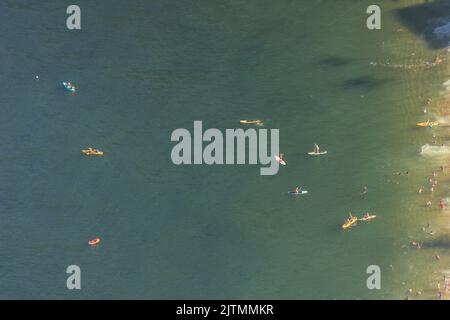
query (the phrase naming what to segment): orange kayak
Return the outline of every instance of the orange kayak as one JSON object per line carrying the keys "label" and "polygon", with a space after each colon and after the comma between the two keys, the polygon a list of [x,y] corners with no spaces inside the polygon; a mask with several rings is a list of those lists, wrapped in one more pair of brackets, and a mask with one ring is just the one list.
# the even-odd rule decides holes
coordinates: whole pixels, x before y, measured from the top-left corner
{"label": "orange kayak", "polygon": [[88,155],[97,155],[99,156],[104,154],[104,152],[97,149],[89,148],[88,149],[82,150],[81,151],[83,154]]}
{"label": "orange kayak", "polygon": [[425,127],[431,127],[436,126],[440,123],[436,121],[433,122],[429,121],[425,122],[421,122],[415,124],[418,126]]}

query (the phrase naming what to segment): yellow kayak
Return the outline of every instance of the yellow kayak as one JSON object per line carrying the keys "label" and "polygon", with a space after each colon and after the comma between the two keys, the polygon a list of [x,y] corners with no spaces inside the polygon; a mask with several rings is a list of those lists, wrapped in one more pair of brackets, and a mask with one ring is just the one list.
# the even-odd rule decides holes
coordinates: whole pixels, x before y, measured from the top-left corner
{"label": "yellow kayak", "polygon": [[417,126],[426,127],[431,127],[436,126],[440,123],[436,121],[433,122],[429,121],[425,122],[421,122],[417,123]]}
{"label": "yellow kayak", "polygon": [[351,216],[352,217],[348,218],[342,226],[342,229],[346,229],[351,227],[355,225],[357,223],[358,219],[357,217]]}
{"label": "yellow kayak", "polygon": [[103,151],[101,151],[97,149],[89,148],[90,149],[81,150],[82,153],[86,155],[96,155],[100,156],[104,154]]}
{"label": "yellow kayak", "polygon": [[243,124],[260,124],[263,122],[260,120],[240,120],[239,122]]}

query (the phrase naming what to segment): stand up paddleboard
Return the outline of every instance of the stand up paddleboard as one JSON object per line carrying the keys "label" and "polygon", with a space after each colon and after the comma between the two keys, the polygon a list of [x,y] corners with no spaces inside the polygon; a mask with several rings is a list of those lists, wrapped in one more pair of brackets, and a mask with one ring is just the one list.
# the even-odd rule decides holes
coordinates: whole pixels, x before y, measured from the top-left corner
{"label": "stand up paddleboard", "polygon": [[306,190],[298,192],[293,191],[289,191],[288,194],[291,195],[301,195],[306,194],[309,192]]}
{"label": "stand up paddleboard", "polygon": [[286,162],[278,156],[275,156],[275,159],[282,165],[286,165]]}
{"label": "stand up paddleboard", "polygon": [[262,121],[260,120],[240,120],[239,122],[242,124],[262,124]]}
{"label": "stand up paddleboard", "polygon": [[313,152],[308,152],[308,155],[312,155],[314,156],[327,154],[327,151],[323,151],[316,153],[318,152],[311,151]]}

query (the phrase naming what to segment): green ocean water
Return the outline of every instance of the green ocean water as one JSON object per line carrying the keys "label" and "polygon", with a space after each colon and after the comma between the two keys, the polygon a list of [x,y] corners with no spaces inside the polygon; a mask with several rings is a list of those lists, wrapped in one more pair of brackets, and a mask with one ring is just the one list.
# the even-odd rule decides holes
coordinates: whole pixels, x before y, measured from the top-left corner
{"label": "green ocean water", "polygon": [[[443,139],[445,129],[419,130],[414,124],[427,118],[420,113],[427,97],[434,97],[428,112],[439,112],[439,95],[447,73],[444,66],[414,70],[391,67],[432,61],[444,49],[434,48],[399,17],[396,10],[423,3],[419,1],[380,1],[383,11],[382,30],[370,31],[365,27],[366,9],[372,2],[364,0],[280,1],[78,1],[82,14],[82,31],[68,31],[65,24],[67,3],[63,1],[3,1],[0,5],[1,46],[0,93],[1,116],[0,199],[0,299],[303,299],[403,299],[407,288],[424,291],[424,297],[434,297],[433,282],[446,262],[447,245],[439,246],[420,231],[429,222],[439,237],[446,232],[438,212],[422,207],[429,195],[418,196],[416,190],[442,161],[419,156],[420,146],[431,142],[433,132]],[[204,128],[239,128],[238,119],[263,119],[266,129],[280,129],[280,146],[288,164],[275,176],[259,176],[259,166],[175,166],[171,161],[171,132],[178,128],[192,129],[194,120],[202,120]],[[360,215],[367,210],[378,214],[376,220],[344,232],[339,227],[350,211]],[[66,267],[75,264],[82,269],[82,290],[66,289]],[[382,271],[382,290],[366,289],[366,267],[378,264]],[[80,150],[91,146],[105,150],[104,158],[82,157]],[[330,153],[318,159],[305,156],[316,142]],[[306,197],[289,198],[285,192],[300,184],[310,192]],[[72,80],[80,89],[74,97],[63,90],[61,81]],[[420,251],[404,247],[413,239],[431,243]],[[89,248],[86,240],[101,236],[102,242],[98,248]],[[445,182],[433,197],[444,196]],[[364,185],[370,190],[364,198],[360,194]],[[443,256],[440,262],[432,261],[435,254]],[[392,174],[409,170],[409,176]]]}

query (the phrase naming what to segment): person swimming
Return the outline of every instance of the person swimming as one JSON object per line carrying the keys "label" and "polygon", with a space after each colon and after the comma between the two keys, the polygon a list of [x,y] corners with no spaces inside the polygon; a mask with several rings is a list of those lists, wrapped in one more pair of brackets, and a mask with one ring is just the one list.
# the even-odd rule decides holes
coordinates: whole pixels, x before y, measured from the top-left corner
{"label": "person swimming", "polygon": [[361,195],[363,195],[367,193],[368,191],[368,187],[366,186],[364,186],[362,190]]}

